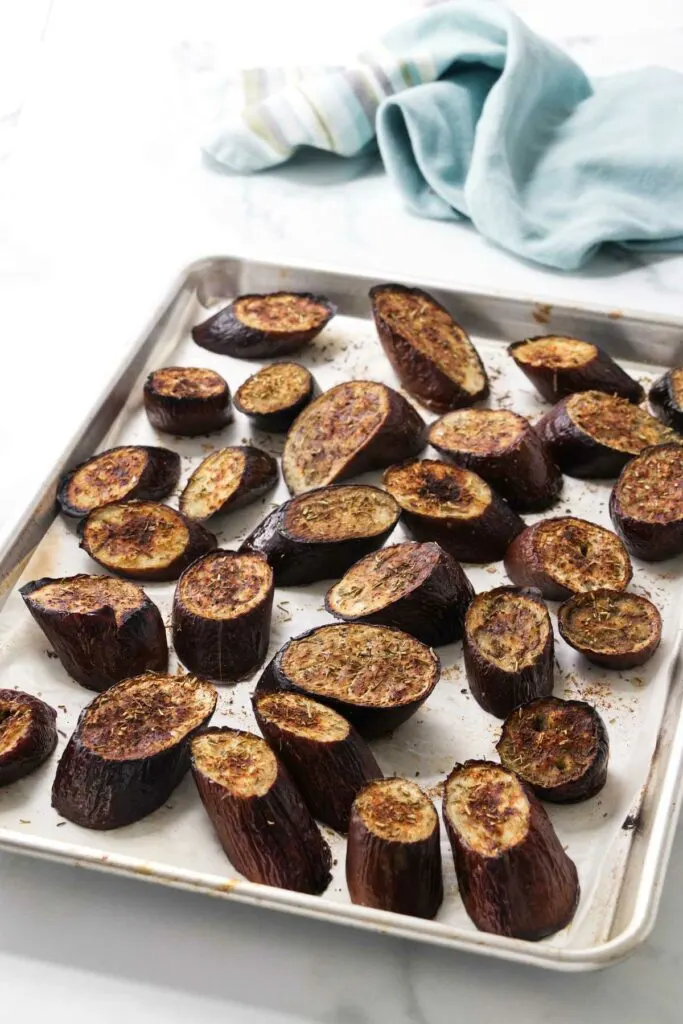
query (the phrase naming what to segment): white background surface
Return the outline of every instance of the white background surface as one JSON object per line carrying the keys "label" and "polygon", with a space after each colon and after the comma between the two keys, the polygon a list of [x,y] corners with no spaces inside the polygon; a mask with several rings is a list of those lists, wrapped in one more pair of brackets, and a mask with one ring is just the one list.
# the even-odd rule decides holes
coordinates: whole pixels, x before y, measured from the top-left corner
{"label": "white background surface", "polygon": [[[3,353],[0,412],[0,543],[7,536],[34,492],[152,313],[177,268],[200,255],[220,251],[309,258],[405,278],[415,274],[512,290],[682,315],[683,258],[606,255],[580,275],[564,276],[534,268],[493,249],[465,227],[417,220],[405,214],[376,168],[322,159],[246,180],[215,172],[198,156],[199,87],[208,67],[271,61],[341,59],[411,5],[403,0],[347,0],[339,6],[304,0],[194,0],[182,3],[140,0],[103,4],[74,0],[0,0],[0,303]],[[599,975],[562,977],[370,936],[135,883],[0,854],[0,1019],[91,1021],[177,1022],[307,1020],[342,1024],[504,1020],[563,1024],[601,1019],[607,1022],[678,1021],[683,994],[680,922],[683,917],[683,840],[675,848],[658,924],[651,942],[631,961]],[[683,68],[683,10],[677,0],[655,0],[629,9],[600,0],[555,5],[519,0],[512,5],[536,27],[566,45],[591,73],[605,73],[655,62]]]}

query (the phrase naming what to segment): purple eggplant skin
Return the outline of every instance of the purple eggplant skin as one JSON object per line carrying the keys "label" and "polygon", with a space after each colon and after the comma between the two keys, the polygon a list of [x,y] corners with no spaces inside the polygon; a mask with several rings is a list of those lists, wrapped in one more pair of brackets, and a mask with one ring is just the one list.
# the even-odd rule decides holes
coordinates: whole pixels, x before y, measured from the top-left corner
{"label": "purple eggplant skin", "polygon": [[[432,542],[422,544],[408,542],[393,547],[425,549],[434,556],[434,563],[427,577],[394,600],[388,600],[384,607],[376,611],[358,616],[344,615],[335,608],[336,591],[343,586],[344,579],[330,589],[326,595],[325,608],[332,615],[345,621],[359,621],[395,627],[410,634],[428,646],[435,647],[456,642],[461,639],[466,610],[474,597],[474,588],[457,561],[437,544]],[[366,563],[371,564],[379,556],[372,554],[356,563],[359,569]],[[379,554],[392,551],[392,547],[383,549]]]}
{"label": "purple eggplant skin", "polygon": [[[149,374],[143,388],[143,397],[146,414],[152,426],[160,432],[187,437],[200,436],[221,430],[233,420],[230,389],[226,381],[214,371],[197,368],[165,367]],[[166,371],[189,372],[202,373],[215,383],[210,393],[204,394],[191,388],[191,383],[186,389],[186,393],[170,394],[160,391],[156,383],[160,375]]]}
{"label": "purple eggplant skin", "polygon": [[[255,718],[266,741],[289,772],[313,817],[341,834],[348,832],[351,807],[358,792],[370,781],[383,777],[383,773],[367,743],[347,721],[348,731],[345,737],[327,742],[302,735],[284,722],[276,722],[261,710],[261,704],[265,707],[272,694],[262,693],[254,695],[253,706]],[[306,699],[306,706],[315,705],[314,701]],[[325,712],[336,714],[326,707]]]}
{"label": "purple eggplant skin", "polygon": [[[245,445],[216,450],[208,455],[194,471],[179,499],[179,507],[182,512],[195,522],[204,522],[215,517],[250,505],[273,489],[277,484],[279,474],[277,460],[271,455],[258,447]],[[238,485],[221,505],[207,516],[192,516],[192,489],[195,480],[207,464],[223,453],[228,453],[232,458],[237,452],[243,460]]]}
{"label": "purple eggplant skin", "polygon": [[580,890],[576,866],[566,853],[543,806],[525,784],[517,779],[529,804],[529,824],[525,836],[517,843],[493,856],[488,856],[473,849],[459,833],[448,812],[449,787],[458,773],[473,767],[494,768],[515,777],[513,773],[497,764],[484,761],[469,761],[462,765],[456,765],[446,781],[443,814],[447,834],[451,845],[461,898],[468,914],[478,929],[485,932],[533,941],[538,941],[566,927],[572,920],[579,900]]}
{"label": "purple eggplant skin", "polygon": [[139,607],[123,613],[118,623],[115,610],[107,604],[88,612],[70,612],[42,607],[33,595],[49,584],[71,584],[90,577],[81,575],[76,577],[55,579],[45,577],[26,584],[19,589],[27,608],[47,638],[67,673],[84,688],[101,692],[122,679],[148,671],[165,672],[168,665],[168,651],[165,628],[158,608],[141,589]]}
{"label": "purple eggplant skin", "polygon": [[683,365],[667,371],[654,382],[649,390],[648,399],[653,412],[662,422],[679,433],[683,435]]}
{"label": "purple eggplant skin", "polygon": [[644,397],[643,388],[601,348],[589,342],[595,350],[595,355],[586,363],[577,367],[567,368],[557,368],[550,366],[535,366],[519,361],[516,356],[516,350],[529,343],[544,340],[544,335],[515,342],[508,347],[508,352],[519,368],[548,402],[553,403],[573,393],[591,390],[599,391],[620,396],[635,404],[640,404]]}
{"label": "purple eggplant skin", "polygon": [[[38,698],[18,690],[0,689],[0,787],[14,782],[32,773],[51,755],[57,745],[56,710]],[[27,718],[21,729],[9,742],[7,738],[11,727],[13,732],[18,718]]]}
{"label": "purple eggplant skin", "polygon": [[680,444],[671,443],[645,449],[624,468],[612,490],[609,501],[609,512],[616,531],[631,555],[648,562],[658,562],[683,554],[683,502],[678,515],[654,518],[650,522],[628,511],[624,504],[622,492],[625,487],[646,485],[650,488],[648,494],[651,503],[656,500],[648,470],[648,463],[661,458],[671,460],[672,474],[676,474],[678,480],[670,478],[664,483],[661,496],[680,495],[680,482],[683,477],[683,449]]}
{"label": "purple eggplant skin", "polygon": [[[463,643],[463,651],[466,674],[472,694],[483,709],[498,718],[504,718],[517,706],[534,698],[551,695],[554,683],[554,635],[549,615],[538,591],[532,589],[504,586],[480,595],[470,606],[470,610],[475,613],[477,603],[494,596],[504,601],[507,595],[511,597],[520,596],[532,601],[541,614],[546,630],[545,642],[531,663],[511,672],[488,658],[478,645],[470,629],[471,615],[466,616]],[[524,621],[518,623],[518,630],[524,630]]]}
{"label": "purple eggplant skin", "polygon": [[[178,454],[166,448],[155,446],[119,446],[96,455],[68,471],[62,478],[58,486],[57,499],[61,511],[65,516],[82,520],[93,509],[79,507],[73,504],[69,497],[69,488],[74,476],[87,465],[107,455],[131,449],[146,453],[147,461],[138,481],[126,494],[121,496],[118,500],[144,499],[149,500],[159,500],[169,495],[177,485],[180,475],[180,458]],[[116,482],[116,471],[113,466],[108,475],[112,483]]]}
{"label": "purple eggplant skin", "polygon": [[[325,298],[307,293],[274,292],[266,295],[241,295],[232,303],[192,329],[192,337],[196,344],[215,353],[245,359],[254,359],[289,355],[301,348],[316,337],[336,314],[337,308]],[[277,328],[275,319],[272,327],[265,329],[256,328],[242,321],[239,316],[240,304],[253,303],[266,307],[271,300],[285,301],[289,298],[307,304],[313,304],[324,311],[324,316],[317,318],[315,325],[297,329]]]}
{"label": "purple eggplant skin", "polygon": [[[302,798],[283,764],[278,761],[275,777],[267,792],[262,795],[238,796],[203,772],[197,752],[198,743],[192,743],[192,772],[200,797],[215,830],[219,841],[232,865],[251,882],[317,895],[322,893],[330,883],[331,853]],[[219,736],[240,731],[227,728],[211,727],[202,735]]]}
{"label": "purple eggplant skin", "polygon": [[[268,412],[256,412],[250,409],[242,400],[243,385],[236,391],[234,403],[236,408],[247,417],[255,428],[264,432],[273,433],[286,433],[301,411],[321,394],[321,390],[312,374],[303,367],[298,367],[305,371],[308,377],[308,386],[295,401]],[[272,364],[277,366],[282,364]]]}
{"label": "purple eggplant skin", "polygon": [[565,474],[578,478],[608,478],[616,476],[633,455],[602,444],[586,433],[571,419],[566,408],[567,399],[563,399],[540,419],[535,429],[542,442]]}

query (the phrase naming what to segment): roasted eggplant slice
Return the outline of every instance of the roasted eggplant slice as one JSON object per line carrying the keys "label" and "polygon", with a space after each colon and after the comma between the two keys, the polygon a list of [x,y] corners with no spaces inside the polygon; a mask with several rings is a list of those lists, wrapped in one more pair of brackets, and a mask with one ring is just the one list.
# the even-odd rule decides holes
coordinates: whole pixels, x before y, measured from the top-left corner
{"label": "roasted eggplant slice", "polygon": [[30,774],[48,758],[55,748],[57,741],[56,710],[41,700],[25,692],[9,689],[0,689],[0,787],[16,781]]}
{"label": "roasted eggplant slice", "polygon": [[435,541],[457,560],[478,563],[500,560],[512,541],[524,528],[524,522],[478,475],[461,467],[434,460],[420,460],[392,467],[385,472],[382,483],[402,508],[401,519],[408,533],[418,541]]}
{"label": "roasted eggplant slice", "polygon": [[250,676],[265,658],[269,641],[274,588],[272,570],[262,555],[219,550],[201,557],[184,572],[177,585],[173,605],[173,637],[176,653],[184,665],[197,675],[221,682],[235,681]]}
{"label": "roasted eggplant slice", "polygon": [[360,790],[371,780],[383,778],[383,774],[370,748],[347,720],[330,708],[299,693],[291,692],[265,692],[255,696],[253,704],[256,720],[267,742],[288,770],[313,817],[339,832],[347,833],[352,803]]}
{"label": "roasted eggplant slice", "polygon": [[394,729],[412,716],[430,695],[440,677],[440,662],[435,652],[406,633],[389,627],[366,624],[344,623],[315,628],[291,640],[282,647],[265,669],[258,683],[257,691],[291,691],[309,696],[339,712],[366,738],[380,735]]}
{"label": "roasted eggplant slice", "polygon": [[277,586],[293,586],[341,576],[357,559],[381,546],[396,526],[401,511],[392,497],[378,488],[366,485],[334,485],[306,493],[285,503],[271,512],[244,541],[240,550],[258,552],[265,555],[273,569]]}
{"label": "roasted eggplant slice", "polygon": [[538,435],[524,417],[506,410],[467,409],[450,412],[432,424],[428,432],[428,441],[446,459],[475,472],[482,478],[518,512],[530,512],[543,510],[555,503],[562,488],[562,475],[550,457]]}
{"label": "roasted eggplant slice", "polygon": [[398,627],[429,646],[439,646],[461,639],[465,612],[474,595],[473,587],[458,563],[436,543],[406,542],[385,548],[360,560],[328,591],[325,604],[331,614],[346,621],[360,621]]}
{"label": "roasted eggplant slice", "polygon": [[478,595],[470,605],[465,620],[463,649],[465,668],[471,692],[483,710],[503,719],[515,707],[534,698],[552,694],[554,665],[554,640],[552,626],[547,609],[537,592],[514,587],[500,587]]}
{"label": "roasted eggplant slice", "polygon": [[304,409],[292,426],[287,436],[282,458],[283,473],[290,492],[296,494],[316,488],[417,455],[425,446],[425,423],[415,409],[397,392],[383,384],[367,381],[351,381],[336,386],[324,393]]}
{"label": "roasted eggplant slice", "polygon": [[543,806],[515,773],[500,765],[485,761],[469,761],[455,766],[446,781],[443,805],[443,816],[452,849],[460,893],[466,910],[478,930],[528,940],[539,940],[566,927],[573,918],[579,898],[579,883],[575,865],[566,853]]}
{"label": "roasted eggplant slice", "polygon": [[609,741],[604,722],[594,707],[586,702],[548,697],[534,700],[515,709],[506,719],[496,748],[504,767],[516,773],[533,791],[539,799],[557,803],[573,803],[589,799],[602,789],[606,781],[609,757]]}
{"label": "roasted eggplant slice", "polygon": [[222,847],[234,867],[250,881],[311,894],[321,894],[330,882],[331,854],[302,798],[284,767],[264,740],[250,733],[224,727],[208,729],[192,741],[192,772],[201,798]]}
{"label": "roasted eggplant slice", "polygon": [[95,456],[71,470],[61,481],[58,489],[57,500],[64,515],[76,518],[83,518],[91,511],[109,503],[135,499],[160,499],[170,494],[178,481],[180,473],[180,459],[178,454],[162,447],[146,446],[123,446],[110,449]]}
{"label": "roasted eggplant slice", "polygon": [[648,396],[650,405],[655,415],[664,423],[679,433],[683,435],[683,366],[679,366],[668,371],[655,381],[651,387]]}
{"label": "roasted eggplant slice", "polygon": [[640,403],[644,397],[643,388],[618,365],[606,352],[594,344],[575,338],[559,336],[542,336],[519,341],[509,346],[508,351],[517,365],[546,400],[553,403],[570,394],[587,391],[598,391],[613,395],[618,395],[636,404]]}
{"label": "roasted eggplant slice", "polygon": [[683,445],[671,443],[646,450],[624,468],[611,493],[609,508],[612,522],[631,554],[648,562],[663,560],[683,554]]}
{"label": "roasted eggplant slice", "polygon": [[274,292],[267,294],[243,295],[235,299],[232,303],[192,329],[193,341],[209,351],[238,358],[249,359],[282,356],[295,352],[318,335],[336,313],[336,307],[325,298],[305,293]]}
{"label": "roasted eggplant slice", "polygon": [[285,433],[299,414],[320,392],[312,374],[302,365],[290,361],[268,365],[249,378],[238,388],[235,397],[235,406],[261,430],[274,433]]}
{"label": "roasted eggplant slice", "polygon": [[352,903],[427,919],[434,918],[443,900],[443,885],[439,819],[432,803],[414,782],[396,777],[371,782],[356,798],[351,814],[346,860],[346,877]]}
{"label": "roasted eggplant slice", "polygon": [[370,292],[374,319],[381,344],[404,388],[417,400],[434,411],[441,412],[471,405],[489,394],[489,383],[482,361],[465,331],[436,299],[422,290],[395,284],[373,286]]}
{"label": "roasted eggplant slice", "polygon": [[148,376],[143,389],[144,407],[151,425],[159,431],[182,436],[197,436],[220,430],[233,420],[230,391],[227,382],[215,371],[204,368],[171,366],[154,371]]}
{"label": "roasted eggplant slice", "polygon": [[77,726],[60,759],[52,791],[52,806],[65,818],[83,827],[101,830],[117,828],[138,821],[163,805],[190,767],[190,738],[209,721],[215,709],[218,694],[211,684],[188,677],[149,673],[120,682],[96,697],[81,713]]}
{"label": "roasted eggplant slice", "polygon": [[573,594],[605,587],[617,590],[625,590],[632,576],[632,567],[627,551],[618,537],[609,530],[576,517],[557,517],[544,520],[526,528],[512,543],[505,556],[505,569],[511,581],[519,586],[536,588],[544,598],[551,600],[565,600]]}
{"label": "roasted eggplant slice", "polygon": [[113,503],[94,510],[79,526],[80,546],[97,562],[109,571],[134,579],[153,581],[165,581],[177,579],[183,570],[201,555],[216,548],[216,537],[199,524],[169,506],[149,501],[133,501],[122,503]]}
{"label": "roasted eggplant slice", "polygon": [[660,613],[652,602],[641,596],[621,591],[604,588],[574,595],[558,609],[558,623],[560,634],[569,645],[585,656],[588,660],[604,667],[622,670],[642,665],[654,654],[660,643],[662,626]]}
{"label": "roasted eggplant slice", "polygon": [[580,478],[616,477],[626,463],[647,446],[660,444],[675,439],[675,434],[646,411],[625,399],[595,391],[585,391],[565,398],[544,416],[535,428],[554,460],[567,475]]}
{"label": "roasted eggplant slice", "polygon": [[84,687],[101,692],[122,679],[148,671],[165,672],[168,665],[168,653],[165,628],[159,610],[139,586],[126,581],[105,576],[78,575],[59,579],[42,578],[24,585],[20,592],[31,614],[43,631],[68,674]]}
{"label": "roasted eggplant slice", "polygon": [[218,450],[208,455],[194,471],[180,497],[179,508],[190,520],[203,522],[216,515],[243,507],[256,501],[276,485],[278,478],[277,460],[263,450],[252,446],[235,446]]}

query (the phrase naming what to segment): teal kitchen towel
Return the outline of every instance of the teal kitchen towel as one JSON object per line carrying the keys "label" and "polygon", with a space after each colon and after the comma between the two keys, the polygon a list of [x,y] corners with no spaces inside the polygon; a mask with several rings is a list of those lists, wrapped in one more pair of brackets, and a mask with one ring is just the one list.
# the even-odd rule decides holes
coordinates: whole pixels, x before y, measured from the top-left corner
{"label": "teal kitchen towel", "polygon": [[427,218],[469,219],[486,238],[528,259],[566,271],[580,267],[605,241],[669,252],[683,250],[683,74],[654,67],[591,81],[568,55],[536,35],[513,13],[491,0],[456,0],[426,9],[395,29],[347,68],[281,71],[256,70],[244,73],[237,111],[233,94],[218,113],[205,152],[234,171],[249,172],[281,164],[303,145],[350,157],[367,151],[377,140],[386,171],[412,211]]}

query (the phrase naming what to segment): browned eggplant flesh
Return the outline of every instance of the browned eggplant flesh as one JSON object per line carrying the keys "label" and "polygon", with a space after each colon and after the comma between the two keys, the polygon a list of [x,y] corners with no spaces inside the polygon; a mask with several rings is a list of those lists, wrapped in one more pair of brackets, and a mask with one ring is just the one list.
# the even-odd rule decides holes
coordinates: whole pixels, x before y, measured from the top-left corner
{"label": "browned eggplant flesh", "polygon": [[379,548],[388,537],[398,522],[400,509],[392,497],[384,491],[368,485],[347,485],[341,484],[308,492],[290,500],[271,512],[243,542],[241,550],[259,552],[265,555],[274,570],[276,586],[292,586],[340,576],[360,557]]}
{"label": "browned eggplant flesh", "polygon": [[149,421],[156,430],[182,436],[195,436],[220,430],[233,420],[230,391],[227,383],[221,375],[208,368],[170,366],[153,371],[146,380],[143,391],[144,405]]}
{"label": "browned eggplant flesh", "polygon": [[519,586],[536,588],[548,600],[564,600],[573,594],[605,587],[618,590],[626,588],[632,576],[632,567],[627,551],[620,539],[609,530],[579,518],[569,516],[546,519],[527,528],[512,543],[505,556],[505,568],[510,579]]}
{"label": "browned eggplant flesh", "polygon": [[201,555],[216,547],[216,537],[203,527],[169,506],[149,501],[133,501],[122,503],[113,503],[94,510],[80,525],[80,546],[97,562],[109,571],[134,579],[156,581],[176,579],[186,567]]}
{"label": "browned eggplant flesh", "polygon": [[401,507],[403,525],[415,540],[436,542],[456,559],[469,562],[491,562],[502,558],[513,539],[524,529],[524,522],[490,487],[481,477],[467,469],[439,461],[426,459],[392,467],[384,473],[383,484]]}
{"label": "browned eggplant flesh", "polygon": [[382,778],[383,774],[370,748],[348,721],[331,708],[296,692],[266,692],[254,696],[255,717],[266,740],[290,773],[313,817],[341,833],[347,833],[352,804],[359,791],[371,780]]}
{"label": "browned eggplant flesh", "polygon": [[31,614],[43,631],[68,674],[83,686],[101,692],[122,679],[148,671],[164,672],[167,668],[168,654],[165,628],[159,610],[140,587],[130,582],[106,576],[79,575],[60,579],[43,578],[24,585],[20,592]]}
{"label": "browned eggplant flesh", "polygon": [[178,481],[180,473],[180,459],[178,454],[162,447],[146,446],[120,446],[95,456],[71,470],[60,483],[57,498],[62,512],[69,517],[82,518],[91,511],[111,502],[126,501],[136,498],[145,499],[161,499],[171,493]]}
{"label": "browned eggplant flesh", "polygon": [[610,514],[615,527],[631,554],[646,561],[659,561],[683,554],[683,447],[681,443],[672,443],[648,449],[624,468],[612,491],[610,499]]}
{"label": "browned eggplant flesh", "polygon": [[264,671],[258,684],[258,691],[284,690],[302,693],[330,706],[345,717],[366,737],[380,735],[398,726],[416,712],[435,687],[440,675],[440,662],[433,650],[402,631],[389,627],[357,623],[343,623],[319,627],[289,641],[276,655]]}
{"label": "browned eggplant flesh", "polygon": [[538,435],[525,418],[508,410],[496,409],[465,409],[450,412],[432,424],[428,432],[428,441],[446,459],[477,473],[517,511],[526,512],[546,509],[555,502],[562,488],[562,475],[550,457]]}
{"label": "browned eggplant flesh", "polygon": [[325,604],[330,613],[346,621],[364,621],[401,628],[429,646],[438,646],[461,639],[465,612],[474,595],[474,590],[459,564],[436,543],[405,542],[382,549],[363,558],[348,570],[344,577],[328,591]]}
{"label": "browned eggplant flesh", "polygon": [[478,595],[470,605],[465,618],[464,659],[470,689],[477,702],[488,712],[503,719],[517,705],[537,697],[550,694],[553,688],[554,642],[552,626],[548,612],[538,593],[512,587],[500,587]]}
{"label": "browned eggplant flesh", "polygon": [[642,387],[603,350],[594,344],[576,338],[560,336],[543,336],[527,339],[513,344],[507,349],[517,365],[546,400],[553,403],[570,394],[590,390],[620,396],[636,404],[643,400],[644,394]]}
{"label": "browned eggplant flesh", "polygon": [[314,378],[304,366],[291,362],[281,362],[264,367],[245,381],[238,389],[235,395],[235,405],[237,409],[250,418],[254,425],[264,431],[279,433],[287,431],[300,412],[306,407],[319,392]]}
{"label": "browned eggplant flesh", "polygon": [[502,764],[521,778],[540,799],[556,803],[573,803],[591,798],[602,789],[606,781],[609,756],[609,741],[604,723],[595,708],[586,702],[547,697],[531,701],[515,709],[504,722],[497,748]]}
{"label": "browned eggplant flesh", "polygon": [[323,893],[330,881],[331,854],[300,794],[284,767],[264,740],[248,732],[227,728],[210,728],[192,740],[192,770],[199,794],[221,845],[234,867],[252,882],[313,894]]}
{"label": "browned eggplant flesh", "polygon": [[644,597],[623,591],[600,589],[576,595],[563,604],[558,611],[559,632],[566,642],[589,660],[605,667],[623,670],[644,664],[655,652],[660,643],[662,626],[661,615],[653,603]]}
{"label": "browned eggplant flesh", "polygon": [[177,585],[173,606],[173,636],[176,653],[186,667],[200,676],[222,682],[235,681],[249,676],[262,662],[265,657],[269,641],[274,587],[272,570],[263,555],[217,550],[198,559],[184,572]]}
{"label": "browned eggplant flesh", "polygon": [[282,292],[243,295],[235,299],[232,303],[192,329],[193,341],[212,352],[247,359],[287,355],[299,349],[318,335],[336,313],[336,307],[325,298],[309,293]]}
{"label": "browned eggplant flesh", "polygon": [[271,455],[254,446],[233,446],[215,451],[208,455],[192,474],[180,497],[179,506],[182,513],[194,521],[203,522],[216,515],[243,507],[256,501],[276,485],[278,478],[277,462]]}
{"label": "browned eggplant flesh", "polygon": [[556,463],[567,475],[582,478],[616,477],[627,462],[646,447],[675,440],[675,434],[645,410],[623,398],[596,391],[587,391],[566,397],[544,416],[536,426],[536,430]]}
{"label": "browned eggplant flesh", "polygon": [[59,762],[52,793],[52,806],[65,818],[83,827],[103,830],[121,827],[139,820],[163,805],[188,770],[190,762],[189,739],[207,723],[215,710],[217,696],[215,688],[208,683],[187,677],[147,673],[119,683],[97,696],[84,710]]}
{"label": "browned eggplant flesh", "polygon": [[519,777],[507,768],[488,761],[469,761],[455,767],[446,780],[443,804],[443,816],[453,853],[459,888],[466,911],[478,929],[491,933],[534,941],[553,934],[567,926],[573,918],[579,898],[579,883],[575,865],[565,851],[543,806]]}
{"label": "browned eggplant flesh", "polygon": [[436,299],[422,290],[395,284],[376,285],[370,292],[373,314],[381,344],[404,388],[417,400],[434,411],[440,412],[471,405],[489,394],[489,383],[482,361],[465,331]]}
{"label": "browned eggplant flesh", "polygon": [[443,899],[443,886],[439,819],[432,803],[415,782],[396,777],[372,782],[357,796],[352,808],[346,859],[346,876],[352,903],[427,919],[435,917]]}
{"label": "browned eggplant flesh", "polygon": [[57,743],[56,710],[35,696],[15,689],[0,689],[0,788],[32,773],[51,755]]}
{"label": "browned eggplant flesh", "polygon": [[683,366],[679,366],[669,370],[654,382],[650,389],[648,397],[650,405],[655,415],[664,423],[679,433],[683,435]]}
{"label": "browned eggplant flesh", "polygon": [[305,408],[294,422],[287,436],[282,458],[283,473],[290,492],[297,494],[414,456],[424,448],[425,424],[421,417],[402,395],[383,384],[369,381],[355,380],[338,385],[325,392]]}

